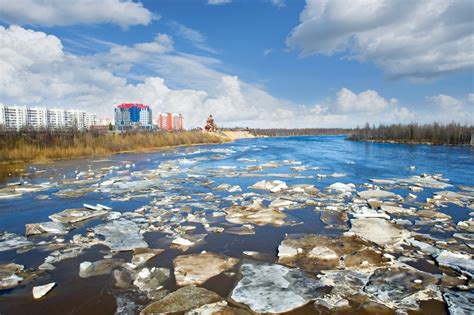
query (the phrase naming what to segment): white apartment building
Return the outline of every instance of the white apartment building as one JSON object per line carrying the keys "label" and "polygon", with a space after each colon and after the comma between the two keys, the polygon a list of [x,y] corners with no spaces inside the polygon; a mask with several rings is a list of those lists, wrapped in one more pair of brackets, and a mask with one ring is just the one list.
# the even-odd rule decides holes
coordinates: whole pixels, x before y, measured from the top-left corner
{"label": "white apartment building", "polygon": [[52,109],[48,109],[44,107],[35,107],[29,108],[25,106],[6,106],[0,104],[0,125],[7,129],[14,130],[18,130],[24,127],[36,129],[47,128],[53,129],[68,128],[76,128],[80,130],[86,129],[93,125],[96,125],[97,120],[96,115],[77,110]]}
{"label": "white apartment building", "polygon": [[44,107],[34,107],[32,108],[27,108],[27,112],[28,126],[30,126],[34,128],[35,129],[48,128],[48,113],[46,108]]}
{"label": "white apartment building", "polygon": [[151,112],[148,108],[148,110],[141,110],[139,113],[139,121],[141,126],[150,126],[151,124],[152,119],[151,116]]}
{"label": "white apartment building", "polygon": [[48,118],[48,124],[49,128],[56,129],[57,129],[61,128],[65,126],[65,110],[63,109],[49,109],[47,114]]}
{"label": "white apartment building", "polygon": [[23,126],[28,125],[28,111],[26,106],[8,106],[0,105],[0,112],[1,112],[0,116],[3,116],[3,124],[6,128],[19,130]]}

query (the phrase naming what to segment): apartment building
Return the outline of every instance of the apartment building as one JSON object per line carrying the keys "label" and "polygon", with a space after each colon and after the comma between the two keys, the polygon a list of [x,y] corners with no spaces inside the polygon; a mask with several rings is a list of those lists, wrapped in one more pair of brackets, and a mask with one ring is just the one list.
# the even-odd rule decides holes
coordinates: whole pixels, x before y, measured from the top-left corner
{"label": "apartment building", "polygon": [[167,112],[169,113],[161,113],[158,115],[158,119],[157,121],[158,125],[161,130],[172,131],[179,131],[184,130],[184,119],[182,115],[183,114],[175,114],[171,113]]}
{"label": "apartment building", "polygon": [[141,104],[129,103],[119,104],[115,109],[115,125],[118,130],[126,130],[136,128],[152,129],[152,112],[149,106]]}
{"label": "apartment building", "polygon": [[75,128],[82,130],[87,129],[91,126],[96,124],[97,119],[95,114],[88,113],[84,111],[76,110],[52,109],[48,109],[45,107],[31,107],[14,105],[10,106],[0,105],[0,126],[10,130],[18,130],[24,127],[34,129],[46,129]]}

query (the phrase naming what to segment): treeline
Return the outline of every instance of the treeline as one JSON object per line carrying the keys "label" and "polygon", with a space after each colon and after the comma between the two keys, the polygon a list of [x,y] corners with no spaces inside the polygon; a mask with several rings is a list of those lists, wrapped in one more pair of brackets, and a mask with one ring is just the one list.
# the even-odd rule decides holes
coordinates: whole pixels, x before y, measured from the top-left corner
{"label": "treeline", "polygon": [[370,141],[381,141],[390,142],[411,143],[443,144],[452,145],[464,145],[471,144],[471,138],[474,133],[474,126],[462,125],[458,123],[452,123],[444,125],[436,123],[419,125],[415,123],[409,124],[399,124],[372,126],[371,128],[368,123],[364,128],[359,128],[355,129],[353,134],[348,138],[349,140]]}
{"label": "treeline", "polygon": [[333,128],[303,128],[299,129],[251,129],[250,132],[257,136],[279,137],[282,136],[294,136],[315,135],[334,135],[343,134],[347,135],[353,133],[353,129]]}
{"label": "treeline", "polygon": [[171,133],[165,132],[141,132],[112,133],[84,132],[68,130],[55,131],[49,130],[39,131],[0,131],[0,162],[35,162],[78,157],[97,156],[129,151],[144,151],[173,146],[225,142],[223,138],[216,135],[193,131],[175,132]]}

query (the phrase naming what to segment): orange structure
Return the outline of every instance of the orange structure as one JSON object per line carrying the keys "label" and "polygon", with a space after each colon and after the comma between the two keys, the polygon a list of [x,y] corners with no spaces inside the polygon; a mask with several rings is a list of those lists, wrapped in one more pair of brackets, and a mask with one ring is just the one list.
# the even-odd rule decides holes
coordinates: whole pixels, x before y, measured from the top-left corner
{"label": "orange structure", "polygon": [[180,114],[175,114],[171,113],[167,112],[169,113],[160,113],[158,116],[158,123],[159,127],[161,130],[172,131],[179,131],[184,130],[184,119],[182,115]]}

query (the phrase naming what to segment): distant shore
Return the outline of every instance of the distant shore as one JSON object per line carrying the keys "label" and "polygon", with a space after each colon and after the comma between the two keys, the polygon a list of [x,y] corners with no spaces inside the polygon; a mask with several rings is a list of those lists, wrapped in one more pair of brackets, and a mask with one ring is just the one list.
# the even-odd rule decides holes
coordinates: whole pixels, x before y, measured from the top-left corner
{"label": "distant shore", "polygon": [[363,128],[358,128],[354,130],[353,134],[348,137],[348,140],[371,142],[411,144],[439,145],[460,146],[474,146],[474,126],[466,125],[462,125],[458,123],[442,124],[437,123],[420,125],[415,123],[410,124],[402,124],[382,125],[370,127],[368,124]]}
{"label": "distant shore", "polygon": [[363,142],[377,143],[396,144],[400,144],[419,145],[440,146],[461,146],[468,147],[472,146],[468,143],[466,143],[460,144],[461,143],[452,144],[444,142],[419,141],[403,139],[393,139],[389,140],[385,139],[354,139],[350,137],[346,139],[350,141]]}

